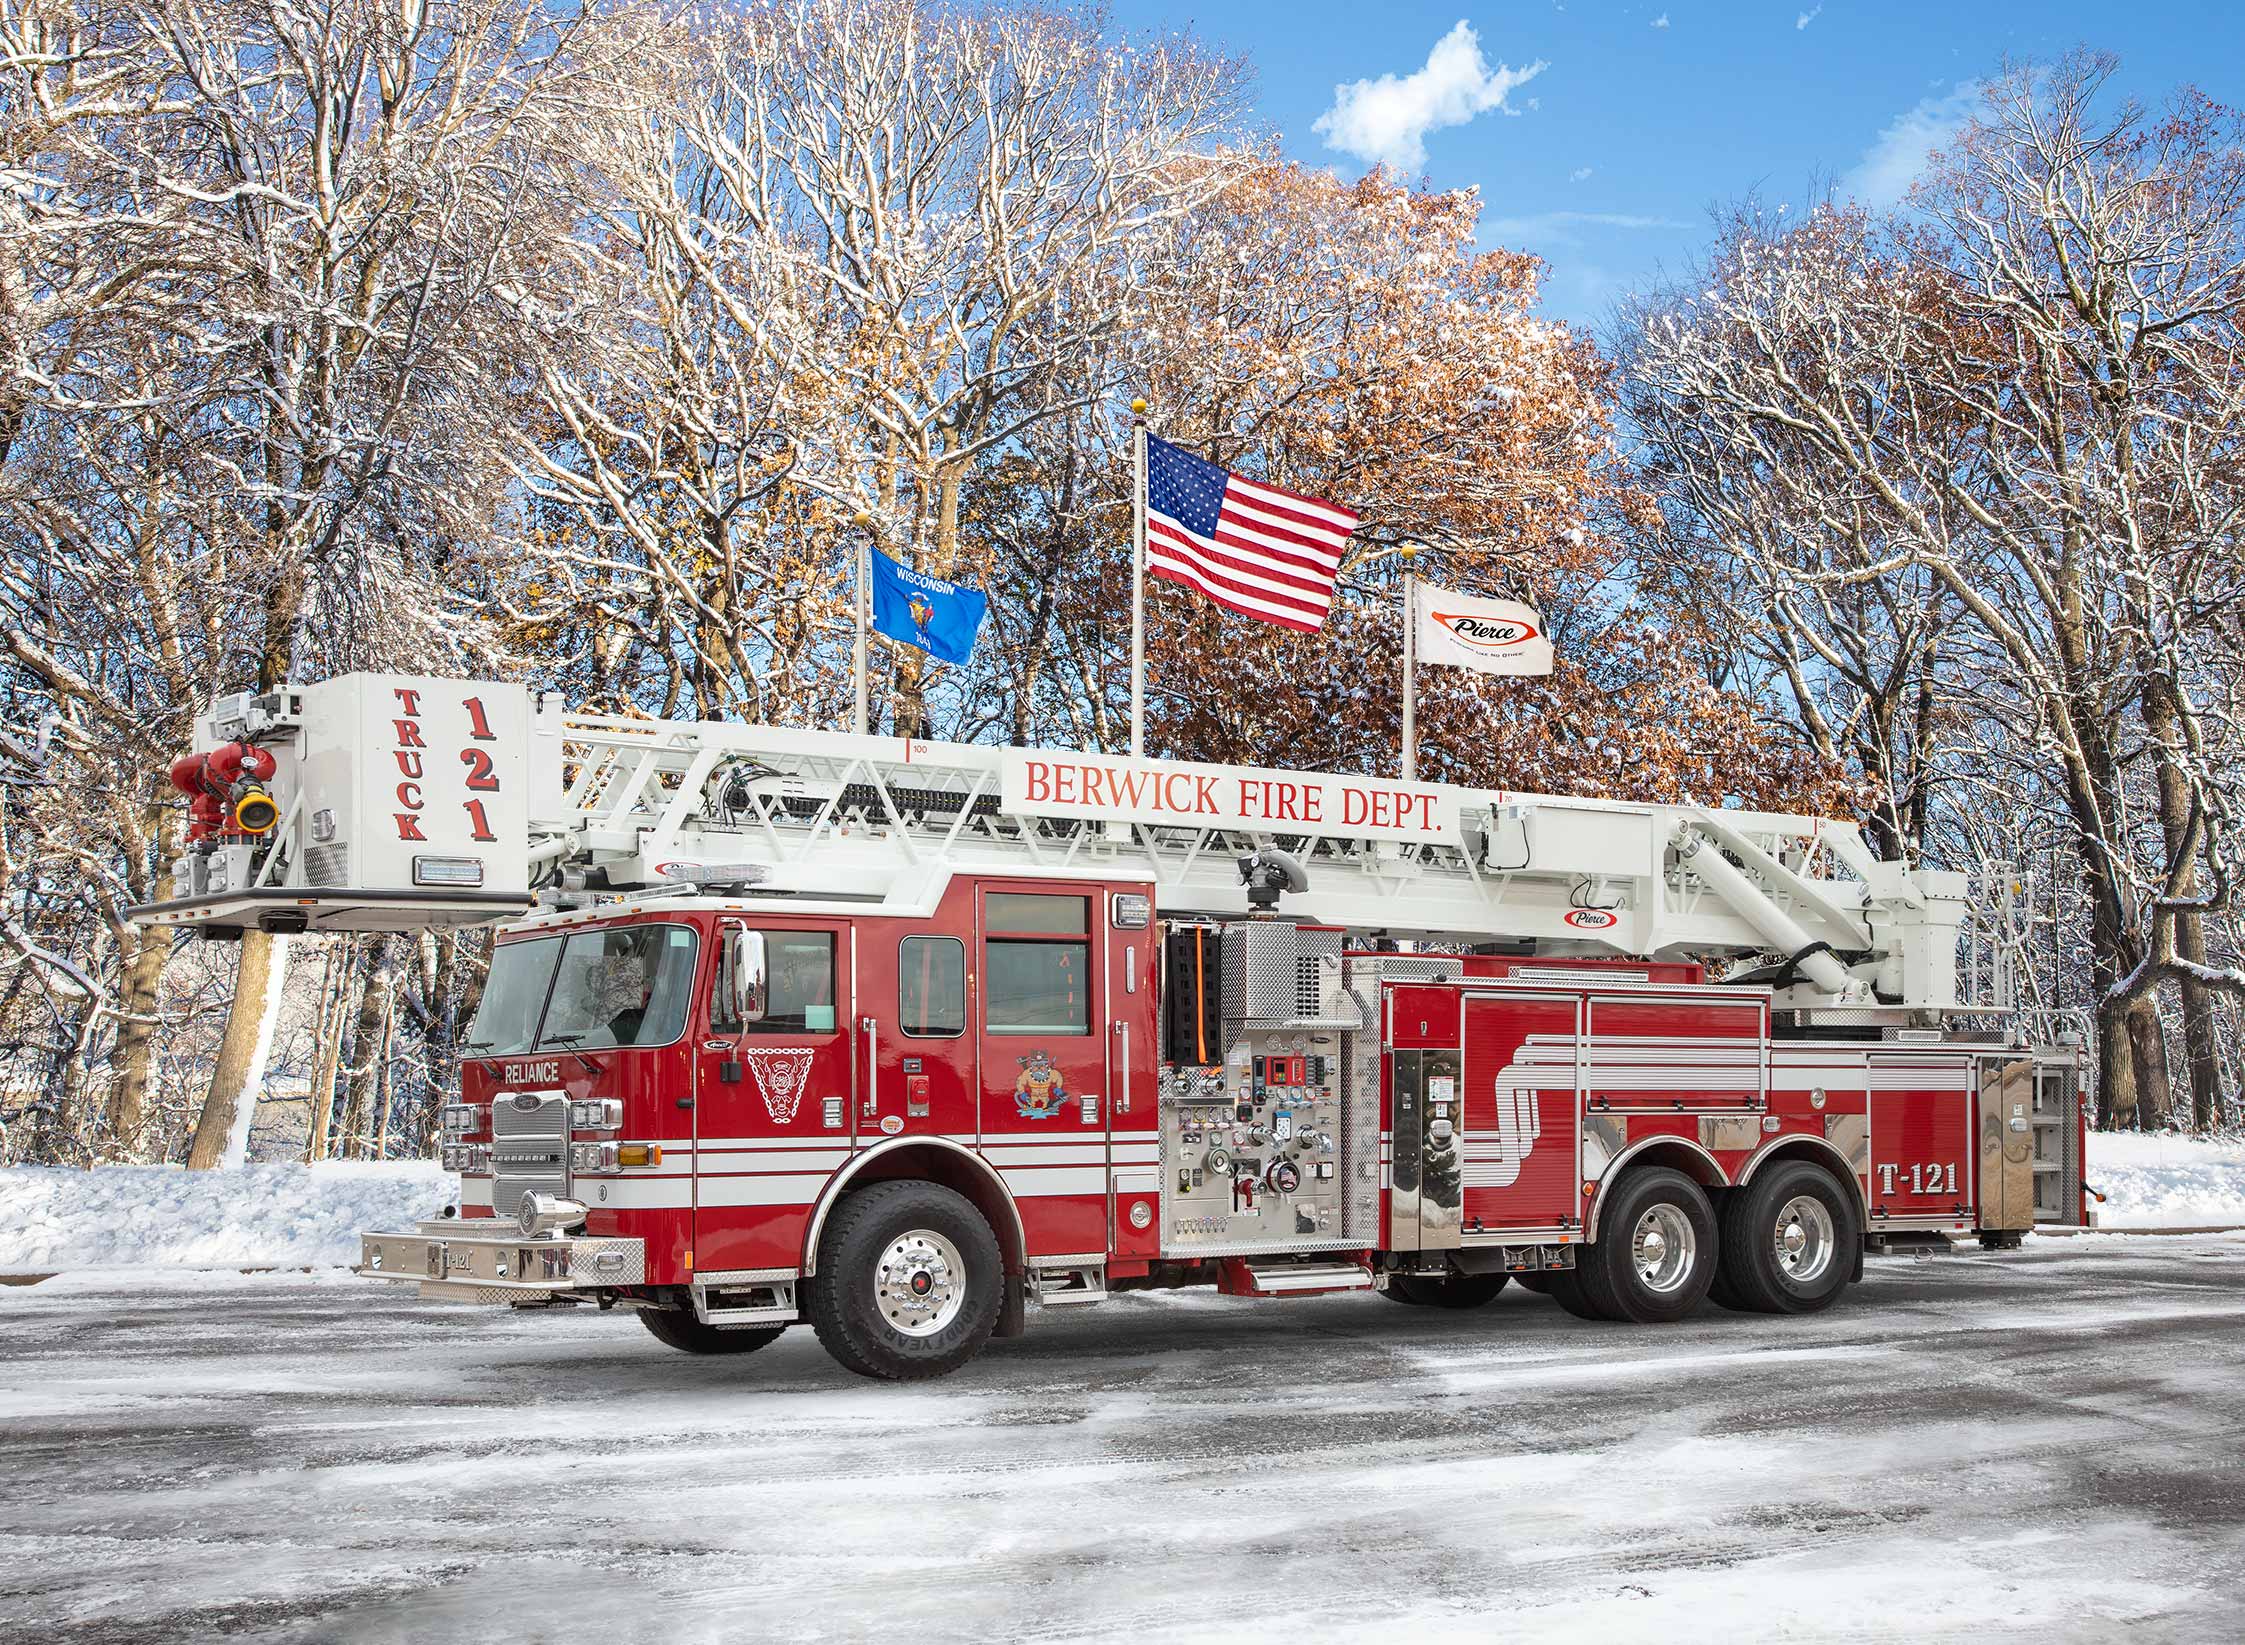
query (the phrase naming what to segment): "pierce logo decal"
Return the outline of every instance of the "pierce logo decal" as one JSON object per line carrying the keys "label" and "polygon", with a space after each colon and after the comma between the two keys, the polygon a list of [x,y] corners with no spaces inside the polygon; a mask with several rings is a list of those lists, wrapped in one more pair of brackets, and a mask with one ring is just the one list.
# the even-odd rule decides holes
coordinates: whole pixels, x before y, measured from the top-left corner
{"label": "pierce logo decal", "polygon": [[1514,620],[1497,620],[1470,615],[1435,611],[1431,614],[1434,621],[1447,629],[1458,642],[1471,650],[1489,655],[1502,655],[1543,637],[1532,623]]}
{"label": "pierce logo decal", "polygon": [[1620,924],[1619,916],[1611,911],[1600,909],[1576,909],[1568,912],[1564,917],[1564,923],[1576,928],[1586,930],[1605,930]]}

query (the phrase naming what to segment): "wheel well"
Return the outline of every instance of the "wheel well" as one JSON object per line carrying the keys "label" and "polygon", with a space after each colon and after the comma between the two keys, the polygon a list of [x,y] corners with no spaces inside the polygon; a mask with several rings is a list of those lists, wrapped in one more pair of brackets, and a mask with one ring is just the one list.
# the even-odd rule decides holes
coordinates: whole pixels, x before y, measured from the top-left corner
{"label": "wheel well", "polygon": [[1595,1241],[1604,1204],[1624,1171],[1642,1166],[1664,1166],[1679,1171],[1708,1190],[1712,1199],[1729,1186],[1729,1181],[1713,1156],[1691,1139],[1669,1135],[1647,1138],[1624,1151],[1609,1164],[1601,1179],[1584,1235],[1586,1241]]}
{"label": "wheel well", "polygon": [[1848,1189],[1857,1211],[1859,1228],[1869,1229],[1868,1208],[1864,1200],[1863,1186],[1847,1159],[1829,1142],[1820,1137],[1795,1135],[1776,1140],[1750,1160],[1738,1177],[1738,1186],[1744,1186],[1771,1163],[1791,1159],[1800,1159],[1819,1166]]}
{"label": "wheel well", "polygon": [[860,1156],[820,1200],[805,1232],[802,1273],[807,1277],[816,1271],[818,1242],[828,1215],[845,1194],[879,1181],[928,1180],[961,1194],[981,1213],[996,1237],[1006,1273],[1022,1273],[1026,1265],[1026,1239],[1017,1207],[993,1168],[979,1156],[955,1144],[921,1139],[901,1139],[877,1145]]}

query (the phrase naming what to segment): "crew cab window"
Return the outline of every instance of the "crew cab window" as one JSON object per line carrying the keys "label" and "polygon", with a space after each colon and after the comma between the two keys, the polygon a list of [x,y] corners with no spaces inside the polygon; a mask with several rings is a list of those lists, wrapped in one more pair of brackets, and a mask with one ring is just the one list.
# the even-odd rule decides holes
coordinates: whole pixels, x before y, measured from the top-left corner
{"label": "crew cab window", "polygon": [[1040,894],[990,893],[985,897],[985,1027],[993,1035],[1081,1035],[1090,1033],[1088,898]]}
{"label": "crew cab window", "polygon": [[536,1049],[581,1049],[663,1045],[677,1040],[683,1032],[693,985],[697,944],[692,928],[672,925],[637,925],[573,934],[563,944]]}
{"label": "crew cab window", "polygon": [[965,1031],[965,946],[959,939],[948,937],[908,937],[901,940],[899,955],[899,1020],[902,1034],[913,1037],[956,1037]]}
{"label": "crew cab window", "polygon": [[558,937],[496,944],[478,1009],[462,1049],[478,1056],[504,1056],[528,1051],[535,1038],[563,942]]}
{"label": "crew cab window", "polygon": [[729,1019],[728,1009],[721,999],[713,1002],[712,1027],[723,1033],[774,1034],[828,1033],[836,1030],[835,941],[834,933],[762,929],[766,949],[767,967],[767,1006],[762,1020],[745,1024]]}

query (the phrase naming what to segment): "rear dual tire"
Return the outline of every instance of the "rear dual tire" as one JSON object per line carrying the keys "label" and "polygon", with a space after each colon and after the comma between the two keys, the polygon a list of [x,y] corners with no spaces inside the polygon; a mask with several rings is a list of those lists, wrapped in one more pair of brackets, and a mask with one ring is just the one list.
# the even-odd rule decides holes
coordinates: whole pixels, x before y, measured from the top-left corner
{"label": "rear dual tire", "polygon": [[1852,1278],[1861,1236],[1853,1193],[1829,1172],[1808,1161],[1793,1158],[1768,1166],[1747,1185],[1728,1195],[1722,1213],[1721,1273],[1712,1294],[1720,1305],[1741,1312],[1794,1315],[1818,1312],[1832,1305]]}
{"label": "rear dual tire", "polygon": [[1579,1252],[1573,1287],[1554,1286],[1553,1295],[1568,1307],[1570,1288],[1596,1317],[1636,1323],[1670,1323],[1688,1316],[1706,1297],[1717,1268],[1718,1223],[1705,1191],[1682,1172],[1660,1166],[1630,1170],[1616,1184],[1599,1213],[1601,1238]]}

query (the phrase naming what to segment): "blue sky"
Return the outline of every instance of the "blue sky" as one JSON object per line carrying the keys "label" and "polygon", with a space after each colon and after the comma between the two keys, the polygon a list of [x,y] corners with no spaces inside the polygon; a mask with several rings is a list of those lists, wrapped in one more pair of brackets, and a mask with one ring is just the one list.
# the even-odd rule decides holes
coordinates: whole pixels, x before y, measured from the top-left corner
{"label": "blue sky", "polygon": [[1955,119],[1975,79],[1996,72],[2007,57],[2046,59],[2082,42],[2120,54],[2119,87],[2152,104],[2185,81],[2226,102],[2245,102],[2245,7],[2166,0],[2044,0],[2036,5],[1908,0],[1517,0],[1503,5],[1336,3],[1332,0],[1120,0],[1115,23],[1129,31],[1186,29],[1253,59],[1257,116],[1294,158],[1358,176],[1377,152],[1400,158],[1438,187],[1478,186],[1484,199],[1483,242],[1536,252],[1549,262],[1546,310],[1576,323],[1599,323],[1616,297],[1689,259],[1706,240],[1709,207],[1750,191],[1797,208],[1825,181],[1874,197],[1899,193],[1927,143]]}

